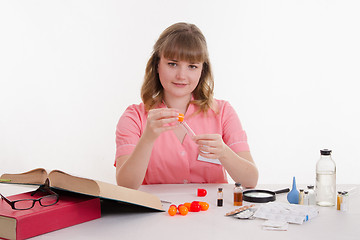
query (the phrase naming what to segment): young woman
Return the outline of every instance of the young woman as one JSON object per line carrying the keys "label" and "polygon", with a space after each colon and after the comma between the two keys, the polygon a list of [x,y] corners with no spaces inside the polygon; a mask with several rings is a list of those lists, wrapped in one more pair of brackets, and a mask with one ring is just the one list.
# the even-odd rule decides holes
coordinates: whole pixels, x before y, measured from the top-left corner
{"label": "young woman", "polygon": [[[160,36],[154,46],[153,52],[147,64],[145,76],[141,91],[142,103],[129,106],[119,120],[116,133],[116,178],[118,185],[136,189],[142,184],[197,183],[227,183],[226,170],[235,182],[239,182],[246,187],[255,187],[258,179],[258,171],[249,151],[246,134],[235,111],[227,101],[213,99],[214,82],[205,38],[201,32],[195,25],[186,23],[176,23],[165,30]],[[197,135],[192,137],[178,121],[179,113],[184,114],[186,122]]]}

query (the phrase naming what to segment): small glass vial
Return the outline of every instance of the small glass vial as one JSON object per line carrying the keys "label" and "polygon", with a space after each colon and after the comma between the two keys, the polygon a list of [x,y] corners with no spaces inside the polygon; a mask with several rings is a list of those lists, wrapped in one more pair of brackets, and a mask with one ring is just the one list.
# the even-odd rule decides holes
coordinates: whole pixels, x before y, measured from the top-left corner
{"label": "small glass vial", "polygon": [[308,191],[304,191],[303,204],[304,205],[309,205],[309,198]]}
{"label": "small glass vial", "polygon": [[303,205],[304,204],[303,200],[304,202],[304,189],[299,189],[300,193],[299,191],[299,205]]}
{"label": "small glass vial", "polygon": [[349,203],[349,197],[348,192],[344,191],[346,192],[342,192],[342,200],[340,210],[344,212],[347,212],[348,211]]}
{"label": "small glass vial", "polygon": [[342,192],[339,191],[337,195],[337,210],[341,210],[342,198],[343,200],[342,196]]}
{"label": "small glass vial", "polygon": [[240,183],[236,182],[238,183],[235,183],[234,192],[233,191],[234,199],[234,206],[242,206],[243,202],[243,188]]}
{"label": "small glass vial", "polygon": [[222,189],[223,190],[222,188],[218,188],[217,197],[218,197],[217,201],[217,205],[218,207],[222,207],[223,205],[223,193]]}
{"label": "small glass vial", "polygon": [[308,187],[307,185],[308,191],[308,205],[316,205],[316,197],[314,189],[314,186],[313,185],[309,185]]}

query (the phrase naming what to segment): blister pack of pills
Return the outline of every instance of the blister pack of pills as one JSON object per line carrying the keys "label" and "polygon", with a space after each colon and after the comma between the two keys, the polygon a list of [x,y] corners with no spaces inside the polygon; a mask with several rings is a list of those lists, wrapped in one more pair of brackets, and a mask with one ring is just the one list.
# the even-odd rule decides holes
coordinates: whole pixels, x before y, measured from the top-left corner
{"label": "blister pack of pills", "polygon": [[301,224],[317,216],[319,212],[317,207],[308,205],[302,205],[283,203],[274,202],[270,202],[260,206],[256,212],[255,211],[254,217],[264,219],[271,220],[280,221],[297,224]]}

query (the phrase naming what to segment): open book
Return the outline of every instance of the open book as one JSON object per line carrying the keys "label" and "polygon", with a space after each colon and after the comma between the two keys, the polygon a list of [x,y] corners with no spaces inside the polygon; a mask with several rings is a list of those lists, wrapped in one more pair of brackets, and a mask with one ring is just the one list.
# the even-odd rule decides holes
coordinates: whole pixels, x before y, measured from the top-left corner
{"label": "open book", "polygon": [[75,176],[66,173],[58,170],[54,170],[49,173],[43,168],[39,168],[24,173],[16,174],[2,174],[0,178],[0,182],[20,184],[24,184],[41,185],[45,183],[46,178],[49,178],[51,188],[74,192],[97,197],[140,206],[159,211],[164,211],[160,200],[158,197],[148,193],[112,184],[94,180]]}

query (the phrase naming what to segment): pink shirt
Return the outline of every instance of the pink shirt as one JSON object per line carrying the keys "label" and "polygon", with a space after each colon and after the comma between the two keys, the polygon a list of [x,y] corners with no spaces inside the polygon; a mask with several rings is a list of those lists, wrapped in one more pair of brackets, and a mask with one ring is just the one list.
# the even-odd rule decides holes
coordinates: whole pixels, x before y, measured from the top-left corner
{"label": "pink shirt", "polygon": [[[173,131],[168,131],[161,134],[156,141],[153,147],[149,163],[143,184],[205,183],[227,183],[227,177],[224,168],[220,165],[197,160],[199,154],[198,145],[186,134],[182,144],[178,139]],[[197,134],[221,134],[224,142],[235,152],[245,151],[249,151],[246,134],[235,111],[227,101],[220,100],[216,100],[219,111],[217,115],[213,110],[209,110],[206,116],[202,113],[191,116],[198,108],[191,103],[185,115],[185,121],[193,130]],[[118,123],[116,133],[116,158],[123,155],[128,155],[132,153],[142,134],[146,125],[147,113],[142,102],[140,105],[132,105],[127,108],[121,117]],[[160,107],[166,107],[163,103]]]}

